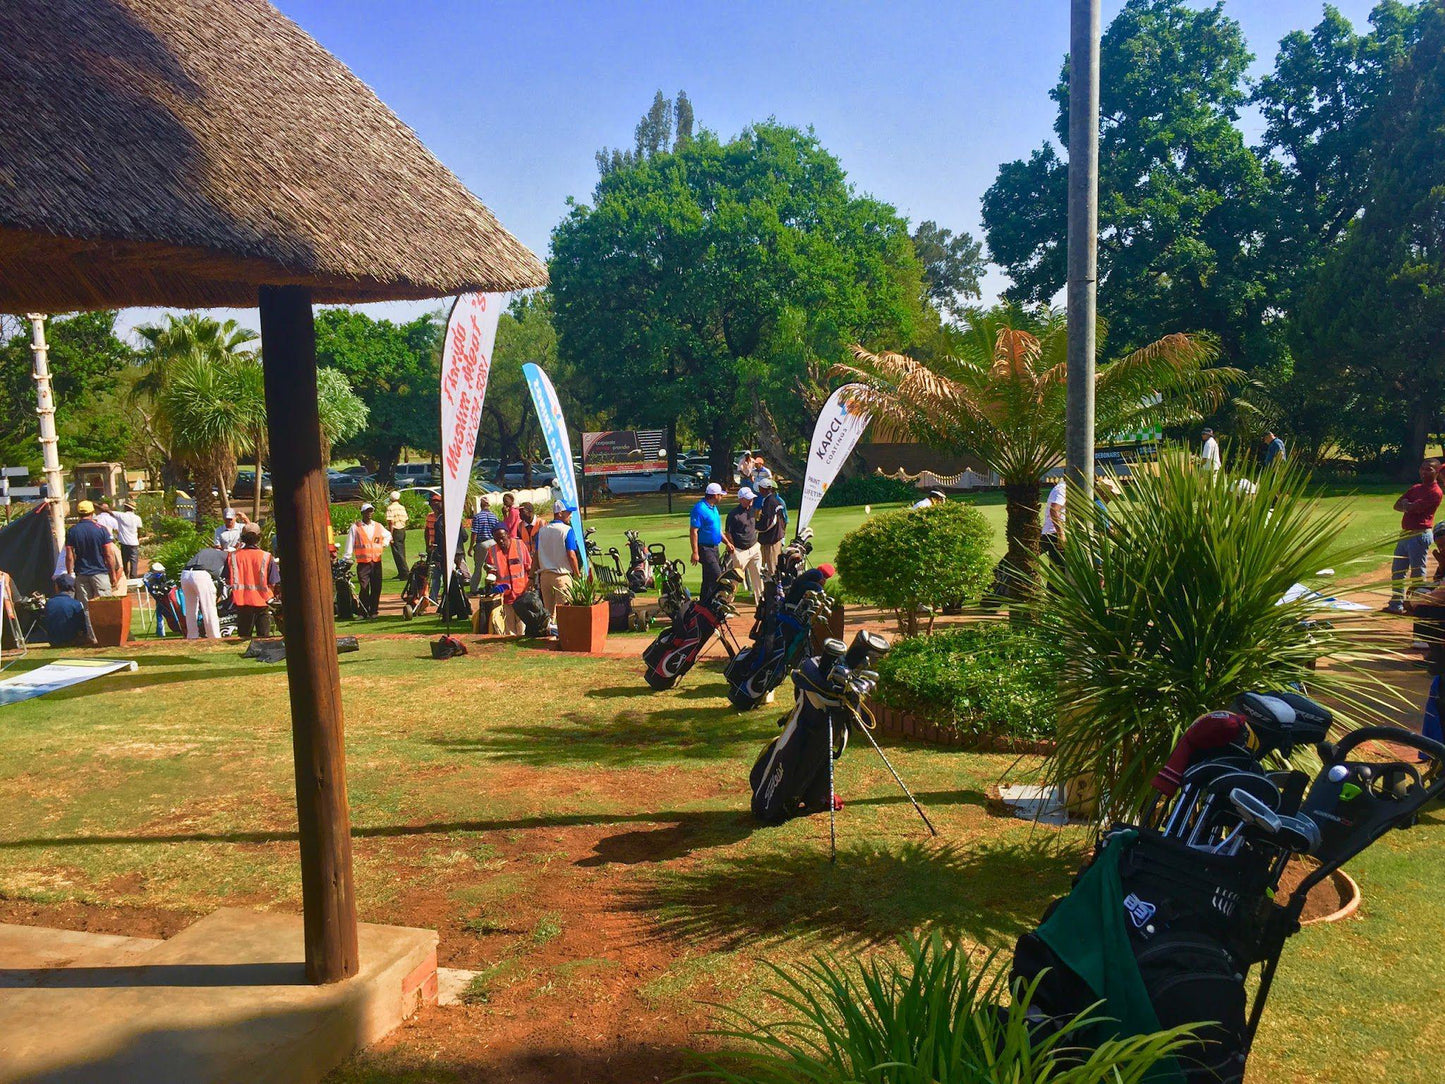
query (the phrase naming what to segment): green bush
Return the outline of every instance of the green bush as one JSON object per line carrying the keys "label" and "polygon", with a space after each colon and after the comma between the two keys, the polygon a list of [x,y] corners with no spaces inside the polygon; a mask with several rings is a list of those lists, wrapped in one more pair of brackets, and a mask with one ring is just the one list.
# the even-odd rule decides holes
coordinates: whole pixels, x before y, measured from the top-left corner
{"label": "green bush", "polygon": [[1026,628],[1018,630],[998,621],[968,625],[957,630],[901,640],[880,662],[877,696],[884,703],[968,735],[1032,740],[1053,736],[1056,713],[1056,685],[1061,656],[1052,641]]}
{"label": "green bush", "polygon": [[[911,483],[875,474],[860,474],[837,481],[827,489],[820,503],[823,508],[854,506],[869,504],[912,503],[919,499],[921,492]],[[801,496],[801,486],[790,486],[783,493],[790,508],[797,509]]]}
{"label": "green bush", "polygon": [[1163,1061],[1181,1053],[1193,1038],[1187,1028],[1091,1043],[1105,1013],[1095,1008],[1068,1021],[1060,1031],[1046,1035],[1027,1016],[1035,988],[1018,983],[1004,1012],[997,1008],[1006,991],[1002,968],[990,957],[975,965],[968,952],[934,934],[926,940],[910,936],[902,942],[903,960],[899,963],[875,953],[843,960],[824,955],[792,972],[770,965],[781,982],[762,993],[783,1005],[790,1020],[765,1022],[737,1010],[724,1010],[733,1026],[715,1033],[735,1047],[721,1054],[700,1056],[708,1070],[695,1076],[737,1084],[1101,1084],[1140,1084]]}
{"label": "green bush", "polygon": [[195,527],[190,521],[180,517],[171,515],[163,515],[148,519],[141,513],[146,531],[150,536],[152,545],[158,546],[179,538],[188,538],[197,531]]}
{"label": "green bush", "polygon": [[192,528],[187,524],[188,533],[171,538],[153,552],[151,559],[162,563],[165,567],[167,576],[174,580],[179,576],[181,570],[199,550],[211,546],[214,540],[213,531],[202,531]]}
{"label": "green bush", "polygon": [[359,503],[337,503],[330,506],[330,512],[332,527],[338,539],[343,539],[350,529],[352,525],[360,519]]}
{"label": "green bush", "polygon": [[[1101,530],[1094,507],[1071,508],[1062,569],[1045,568],[1047,591],[1040,604],[1039,626],[1061,649],[1057,754],[1047,764],[1052,784],[1088,778],[1102,797],[1104,820],[1132,817],[1151,793],[1150,780],[1166,760],[1181,731],[1202,712],[1228,707],[1234,696],[1248,690],[1277,690],[1301,680],[1330,703],[1341,727],[1373,722],[1404,699],[1368,667],[1383,654],[1358,621],[1306,628],[1305,620],[1322,616],[1308,599],[1281,602],[1295,583],[1311,583],[1316,570],[1371,553],[1381,540],[1341,545],[1351,513],[1309,499],[1309,477],[1295,467],[1262,471],[1252,492],[1196,468],[1181,454],[1160,458],[1157,472],[1137,472],[1125,496],[1109,504],[1109,531]],[[1321,655],[1331,664],[1313,669]]]}
{"label": "green bush", "polygon": [[835,562],[849,599],[859,599],[896,612],[903,632],[911,634],[918,632],[920,610],[929,608],[928,625],[937,611],[970,596],[978,596],[990,580],[993,562],[990,555],[993,534],[983,515],[972,505],[951,502],[921,509],[900,509],[872,516],[840,541]]}

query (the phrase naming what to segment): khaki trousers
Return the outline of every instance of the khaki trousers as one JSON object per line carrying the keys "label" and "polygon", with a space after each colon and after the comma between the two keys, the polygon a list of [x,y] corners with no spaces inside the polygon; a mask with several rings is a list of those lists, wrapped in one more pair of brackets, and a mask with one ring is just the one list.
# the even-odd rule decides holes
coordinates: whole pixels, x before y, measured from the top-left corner
{"label": "khaki trousers", "polygon": [[540,574],[540,588],[542,599],[550,620],[554,617],[557,605],[563,602],[569,597],[573,581],[572,573],[543,570]]}

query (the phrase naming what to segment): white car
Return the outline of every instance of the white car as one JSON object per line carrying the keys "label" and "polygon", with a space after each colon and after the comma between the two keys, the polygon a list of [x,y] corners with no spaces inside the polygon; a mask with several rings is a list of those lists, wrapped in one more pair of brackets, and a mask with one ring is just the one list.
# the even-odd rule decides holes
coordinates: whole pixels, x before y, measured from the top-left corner
{"label": "white car", "polygon": [[697,491],[703,486],[695,476],[678,472],[670,474],[664,471],[643,472],[606,475],[608,489],[615,494],[621,494],[680,492]]}

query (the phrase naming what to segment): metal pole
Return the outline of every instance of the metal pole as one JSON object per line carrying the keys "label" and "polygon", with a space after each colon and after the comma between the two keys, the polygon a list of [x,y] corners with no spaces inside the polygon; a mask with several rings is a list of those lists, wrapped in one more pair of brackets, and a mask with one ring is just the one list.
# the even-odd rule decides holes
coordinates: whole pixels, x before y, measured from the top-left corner
{"label": "metal pole", "polygon": [[1068,162],[1066,471],[1070,489],[1069,504],[1077,508],[1088,508],[1093,501],[1096,319],[1100,0],[1071,0],[1070,103]]}
{"label": "metal pole", "polygon": [[48,363],[48,349],[44,328],[45,314],[32,313],[27,315],[32,324],[33,379],[35,386],[43,467],[47,485],[52,531],[58,552],[64,545],[66,505],[62,471],[58,454],[58,441],[55,423],[55,410]]}

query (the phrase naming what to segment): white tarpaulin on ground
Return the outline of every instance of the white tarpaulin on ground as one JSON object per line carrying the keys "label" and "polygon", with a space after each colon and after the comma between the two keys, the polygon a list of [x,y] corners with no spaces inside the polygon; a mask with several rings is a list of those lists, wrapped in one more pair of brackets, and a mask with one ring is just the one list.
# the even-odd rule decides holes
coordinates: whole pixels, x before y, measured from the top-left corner
{"label": "white tarpaulin on ground", "polygon": [[848,405],[844,400],[850,394],[863,388],[853,383],[835,390],[825,404],[816,423],[807,464],[796,529],[799,534],[807,527],[822,498],[869,424],[871,415],[857,407]]}
{"label": "white tarpaulin on ground", "polygon": [[120,671],[136,671],[137,662],[126,660],[96,659],[92,660],[65,660],[47,664],[36,669],[0,680],[0,706],[23,701]]}
{"label": "white tarpaulin on ground", "polygon": [[458,530],[462,522],[498,323],[505,295],[494,293],[469,293],[458,296],[448,319],[440,372],[440,415],[442,450],[441,464],[444,519],[447,530],[443,543],[444,571],[449,580],[453,566]]}
{"label": "white tarpaulin on ground", "polygon": [[1365,611],[1371,608],[1367,605],[1330,596],[1326,596],[1297,582],[1277,601],[1276,606],[1302,601],[1316,607],[1346,611]]}

